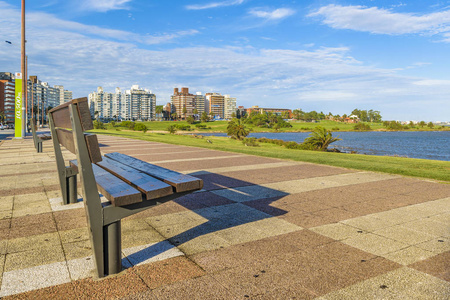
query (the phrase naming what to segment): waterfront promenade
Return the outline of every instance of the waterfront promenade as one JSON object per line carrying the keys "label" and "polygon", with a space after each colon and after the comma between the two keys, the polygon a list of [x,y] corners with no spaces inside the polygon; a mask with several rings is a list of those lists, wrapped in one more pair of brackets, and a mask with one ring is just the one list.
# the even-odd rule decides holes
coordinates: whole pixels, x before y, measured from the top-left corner
{"label": "waterfront promenade", "polygon": [[0,295],[4,299],[402,299],[448,299],[450,295],[450,185],[431,181],[297,162],[189,147],[103,136],[99,136],[102,153],[119,152],[204,179],[204,190],[156,207],[122,221],[122,243],[124,272],[101,280],[92,280],[93,267],[83,202],[62,207],[54,157],[51,141],[44,143],[43,153],[36,153],[30,136],[23,140],[7,139],[0,143]]}

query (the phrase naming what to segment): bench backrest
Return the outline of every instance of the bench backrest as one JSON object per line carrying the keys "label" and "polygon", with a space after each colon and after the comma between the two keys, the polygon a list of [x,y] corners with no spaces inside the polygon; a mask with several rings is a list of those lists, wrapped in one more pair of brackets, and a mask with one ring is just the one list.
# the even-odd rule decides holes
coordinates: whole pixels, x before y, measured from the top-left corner
{"label": "bench backrest", "polygon": [[[83,133],[84,132],[93,128],[93,124],[90,113],[87,98],[78,98],[49,110],[49,120],[51,121],[57,137],[57,141],[72,153],[76,154],[76,140],[74,135],[77,133],[84,135],[85,141],[91,162],[94,163],[98,162],[102,160],[99,146],[96,134]],[[74,128],[76,125],[75,119],[78,119],[82,130]]]}

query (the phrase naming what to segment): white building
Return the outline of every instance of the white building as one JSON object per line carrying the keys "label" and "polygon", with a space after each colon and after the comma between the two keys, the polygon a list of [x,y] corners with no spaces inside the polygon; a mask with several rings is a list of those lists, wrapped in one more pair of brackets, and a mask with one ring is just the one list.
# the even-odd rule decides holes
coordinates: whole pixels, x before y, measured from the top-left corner
{"label": "white building", "polygon": [[140,89],[138,85],[133,85],[130,90],[126,90],[123,94],[119,88],[116,88],[115,93],[108,93],[104,91],[102,87],[98,87],[97,92],[90,93],[88,99],[92,116],[100,119],[133,120],[139,120],[146,121],[155,119],[156,97],[152,92],[146,89]]}
{"label": "white building", "polygon": [[236,98],[229,95],[224,95],[224,118],[227,119],[232,119],[232,115],[236,113]]}

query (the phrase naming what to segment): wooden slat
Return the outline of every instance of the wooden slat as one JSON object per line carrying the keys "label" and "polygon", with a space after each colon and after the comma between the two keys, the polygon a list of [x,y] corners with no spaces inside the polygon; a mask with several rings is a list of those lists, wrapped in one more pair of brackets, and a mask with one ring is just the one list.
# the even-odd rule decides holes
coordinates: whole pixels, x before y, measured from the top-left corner
{"label": "wooden slat", "polygon": [[[91,162],[96,163],[102,160],[101,154],[97,137],[95,134],[84,133],[85,139],[88,147],[88,151],[90,156]],[[75,154],[76,152],[73,136],[73,132],[62,128],[57,128],[56,130],[59,143],[65,147],[66,149]]]}
{"label": "wooden slat", "polygon": [[154,165],[148,163],[138,159],[116,152],[112,152],[114,153],[105,154],[105,156],[114,160],[120,162],[149,175],[159,179],[171,185],[175,188],[177,192],[191,191],[201,189],[203,186],[203,180],[187,175],[183,174],[164,168]]}
{"label": "wooden slat", "polygon": [[70,118],[70,114],[69,105],[72,104],[77,104],[78,113],[80,117],[83,129],[85,131],[93,129],[93,124],[90,113],[87,98],[78,98],[65,103],[54,108],[48,112],[52,115],[55,127],[67,128],[71,128],[72,126]]}
{"label": "wooden slat", "polygon": [[144,173],[138,171],[119,162],[113,160],[106,157],[103,157],[102,161],[96,164],[104,169],[112,173],[124,181],[130,184],[145,194],[147,200],[154,199],[162,197],[169,195],[173,193],[173,187],[163,182]]}
{"label": "wooden slat", "polygon": [[[136,189],[112,174],[96,165],[92,164],[94,174],[98,189],[114,206],[123,206],[135,203],[142,202],[142,193]],[[70,164],[73,168],[77,170],[78,166],[78,162],[75,160],[71,160]]]}
{"label": "wooden slat", "polygon": [[52,138],[50,134],[38,134],[37,137],[43,140],[48,140]]}

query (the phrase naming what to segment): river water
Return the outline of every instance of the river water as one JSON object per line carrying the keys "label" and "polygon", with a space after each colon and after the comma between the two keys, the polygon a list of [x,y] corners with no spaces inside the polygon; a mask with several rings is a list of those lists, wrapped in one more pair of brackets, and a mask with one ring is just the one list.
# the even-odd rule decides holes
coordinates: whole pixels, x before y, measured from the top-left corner
{"label": "river water", "polygon": [[[385,132],[379,131],[371,131],[367,132],[333,132],[333,137],[340,137],[342,140],[332,144],[329,148],[336,148],[344,152],[348,152],[355,151],[360,154],[384,156],[395,156],[436,160],[450,161],[450,131],[416,131],[412,132],[400,131]],[[296,133],[251,133],[248,137],[279,139],[286,141],[302,142],[309,136],[309,132],[300,132]],[[213,134],[203,134],[206,135],[227,136],[225,133],[215,133]]]}

